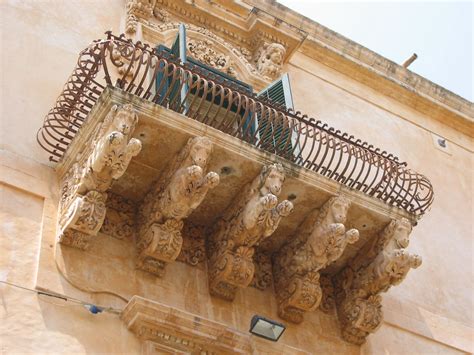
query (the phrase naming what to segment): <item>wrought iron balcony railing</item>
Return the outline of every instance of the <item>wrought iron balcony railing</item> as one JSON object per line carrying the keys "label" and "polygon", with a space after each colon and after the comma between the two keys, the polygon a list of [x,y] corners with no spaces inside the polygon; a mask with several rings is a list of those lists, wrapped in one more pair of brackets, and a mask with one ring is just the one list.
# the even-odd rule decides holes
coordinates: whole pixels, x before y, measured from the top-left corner
{"label": "wrought iron balcony railing", "polygon": [[[229,83],[219,83],[217,78],[158,54],[153,48],[145,44],[128,40],[123,36],[117,37],[108,32],[107,39],[94,41],[91,45],[81,52],[76,67],[67,82],[55,105],[47,115],[37,137],[42,148],[49,152],[51,161],[58,163],[106,86],[113,86],[170,109],[245,141],[259,148],[287,159],[295,164],[325,176],[347,186],[403,209],[416,216],[421,216],[433,203],[433,190],[430,181],[424,176],[408,169],[406,165],[390,154],[312,118],[276,105],[266,100],[245,94],[240,88]],[[268,141],[268,135],[273,135],[271,147]],[[184,98],[182,88],[186,88]]]}

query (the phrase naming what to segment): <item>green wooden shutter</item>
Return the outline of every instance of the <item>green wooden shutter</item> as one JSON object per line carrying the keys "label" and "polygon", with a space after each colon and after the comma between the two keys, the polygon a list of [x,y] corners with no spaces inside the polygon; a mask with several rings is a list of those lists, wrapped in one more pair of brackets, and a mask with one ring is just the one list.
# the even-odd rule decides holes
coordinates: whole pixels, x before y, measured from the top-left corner
{"label": "green wooden shutter", "polygon": [[[165,57],[169,57],[166,52],[170,53],[181,61],[182,64],[185,64],[187,60],[186,53],[186,29],[184,24],[180,24],[179,27],[178,32],[170,50],[165,47],[166,46],[160,45],[156,49],[159,55],[165,55]],[[172,108],[174,109],[178,109],[184,101],[188,90],[188,84],[181,85],[181,80],[179,80],[174,83],[170,91],[169,98],[173,99],[178,93],[178,90],[180,90],[180,100],[175,100],[174,99],[175,103]],[[167,81],[164,86],[160,83],[163,79],[164,75],[161,73],[159,73],[156,78],[156,88],[163,87],[160,91],[160,95],[163,96],[167,92],[168,88],[172,81],[172,77],[168,77]],[[159,103],[163,102],[161,100]]]}
{"label": "green wooden shutter", "polygon": [[[269,122],[268,118],[259,116],[257,117],[258,123],[258,131],[260,142],[262,148],[287,157],[289,158],[296,144],[296,135],[291,131],[291,127],[286,122],[280,121]],[[263,97],[271,101],[277,106],[282,106],[287,109],[294,108],[288,73],[285,73],[281,78],[275,81],[257,94],[257,97]]]}

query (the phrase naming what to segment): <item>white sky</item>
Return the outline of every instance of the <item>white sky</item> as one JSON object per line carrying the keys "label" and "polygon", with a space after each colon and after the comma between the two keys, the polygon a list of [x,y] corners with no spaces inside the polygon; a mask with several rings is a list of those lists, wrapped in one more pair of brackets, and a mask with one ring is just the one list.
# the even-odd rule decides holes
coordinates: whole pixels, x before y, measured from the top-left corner
{"label": "white sky", "polygon": [[473,102],[473,63],[474,1],[384,1],[380,0],[364,1],[351,0],[343,1],[278,0],[282,4],[366,47],[397,63],[401,64],[415,52],[419,58],[410,65],[409,69],[422,76]]}

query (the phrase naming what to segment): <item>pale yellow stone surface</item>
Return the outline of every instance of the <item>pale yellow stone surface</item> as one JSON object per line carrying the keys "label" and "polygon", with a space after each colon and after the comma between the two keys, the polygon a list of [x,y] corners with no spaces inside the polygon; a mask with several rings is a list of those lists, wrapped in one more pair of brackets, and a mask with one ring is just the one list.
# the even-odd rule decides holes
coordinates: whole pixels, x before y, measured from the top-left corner
{"label": "pale yellow stone surface", "polygon": [[[396,154],[414,169],[428,176],[435,187],[435,201],[433,207],[414,230],[411,237],[411,251],[423,256],[423,265],[407,277],[403,284],[384,295],[385,323],[361,349],[343,342],[335,318],[319,311],[308,315],[304,323],[288,329],[281,340],[282,344],[320,353],[405,354],[472,352],[474,331],[472,291],[474,287],[472,237],[473,229],[472,138],[442,123],[382,95],[298,52],[283,69],[290,73],[295,108]],[[124,11],[123,1],[97,1],[62,2],[4,1],[0,3],[1,40],[0,165],[1,194],[0,199],[0,279],[31,288],[41,284],[53,286],[56,291],[92,302],[121,308],[125,303],[114,296],[82,292],[71,286],[59,273],[54,260],[58,186],[45,154],[36,143],[36,132],[74,66],[78,52],[109,28],[118,31]],[[142,345],[114,314],[91,315],[82,307],[0,284],[0,348],[2,353],[140,353]],[[89,278],[88,287],[104,290],[107,283],[118,285],[125,298],[138,294],[246,331],[252,314],[260,313],[277,319],[275,300],[271,292],[249,288],[231,304],[208,296],[206,271],[179,263],[171,264],[164,280],[135,271],[132,260],[123,259],[125,268],[116,270],[114,262],[133,252],[124,241],[101,239],[110,254],[98,255],[67,250],[65,254],[78,253],[79,273]],[[448,139],[451,155],[445,154],[433,146],[431,132]],[[110,265],[109,269],[98,269],[93,259],[100,257]],[[254,345],[264,353],[267,342],[255,338]]]}

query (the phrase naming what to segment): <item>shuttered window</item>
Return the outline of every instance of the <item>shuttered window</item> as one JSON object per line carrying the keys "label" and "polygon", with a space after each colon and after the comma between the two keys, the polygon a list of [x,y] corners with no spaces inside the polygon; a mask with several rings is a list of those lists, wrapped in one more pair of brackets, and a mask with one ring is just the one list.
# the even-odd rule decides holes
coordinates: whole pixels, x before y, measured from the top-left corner
{"label": "shuttered window", "polygon": [[[281,117],[276,120],[270,121],[267,116],[257,115],[258,138],[260,139],[260,146],[264,149],[291,159],[292,154],[296,151],[296,136],[289,125]],[[281,78],[273,82],[269,86],[258,93],[256,97],[261,97],[271,101],[277,107],[281,107],[285,109],[294,108],[288,73],[285,73]]]}

